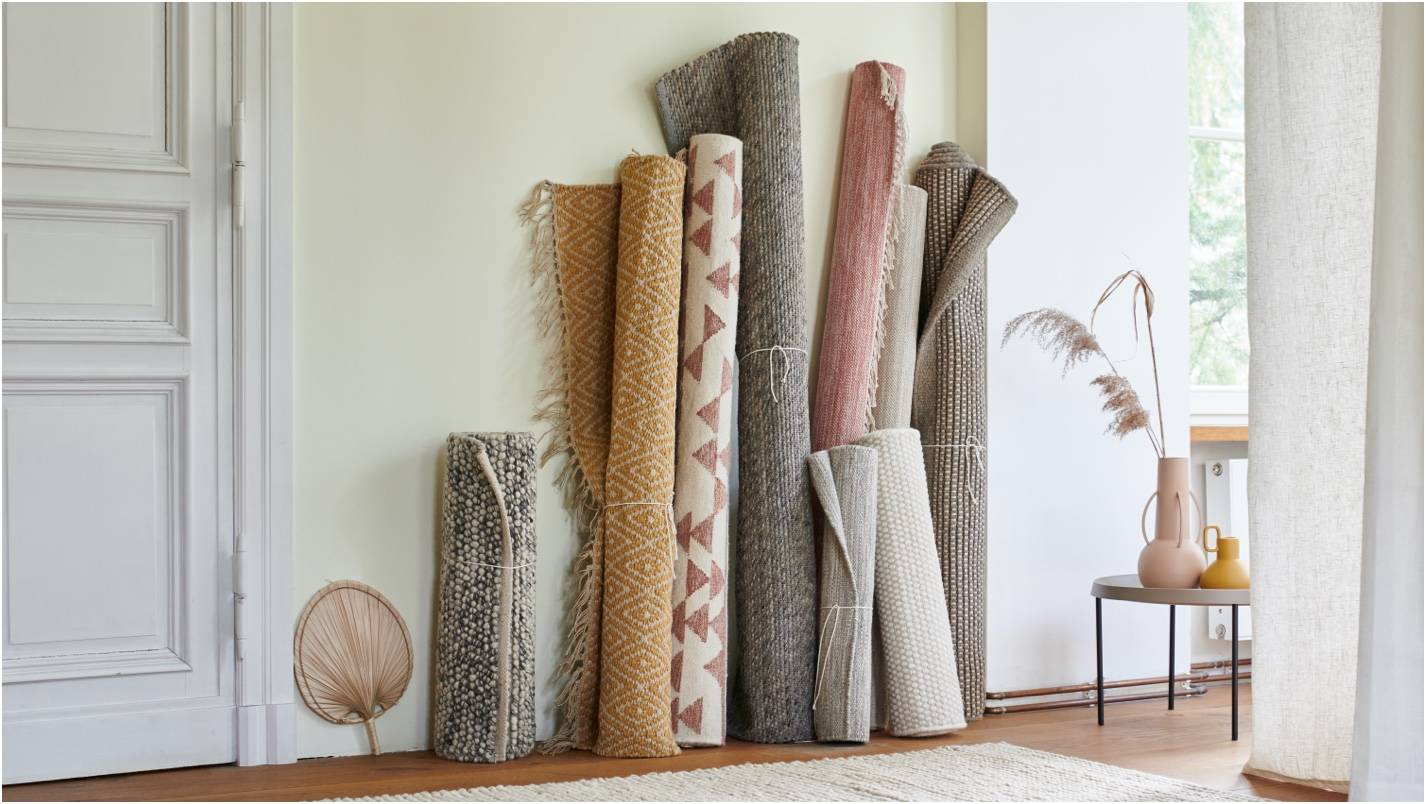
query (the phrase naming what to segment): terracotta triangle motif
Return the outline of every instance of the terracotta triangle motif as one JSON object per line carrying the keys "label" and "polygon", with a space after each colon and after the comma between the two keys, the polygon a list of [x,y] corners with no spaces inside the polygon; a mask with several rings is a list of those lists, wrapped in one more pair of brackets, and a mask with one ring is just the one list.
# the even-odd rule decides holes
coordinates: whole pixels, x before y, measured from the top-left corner
{"label": "terracotta triangle motif", "polygon": [[721,745],[725,738],[728,609],[729,493],[732,423],[723,413],[734,384],[740,259],[742,145],[736,140],[722,135],[695,135],[689,145],[683,251],[684,275],[680,354],[683,358],[679,375],[674,505],[676,526],[672,628],[676,680],[667,699],[676,740],[685,746]]}
{"label": "terracotta triangle motif", "polygon": [[711,215],[713,211],[714,182],[709,181],[700,189],[691,195],[692,202],[705,213]]}
{"label": "terracotta triangle motif", "polygon": [[709,255],[711,246],[712,230],[712,220],[706,222],[700,227],[690,236],[690,240],[705,256]]}
{"label": "terracotta triangle motif", "polygon": [[682,678],[682,668],[684,653],[681,651],[674,654],[671,661],[671,681],[672,689],[676,692],[680,690]]}
{"label": "terracotta triangle motif", "polygon": [[698,417],[704,421],[714,433],[718,433],[719,425],[720,413],[722,401],[720,393],[719,397],[715,398],[705,405],[697,410]]}

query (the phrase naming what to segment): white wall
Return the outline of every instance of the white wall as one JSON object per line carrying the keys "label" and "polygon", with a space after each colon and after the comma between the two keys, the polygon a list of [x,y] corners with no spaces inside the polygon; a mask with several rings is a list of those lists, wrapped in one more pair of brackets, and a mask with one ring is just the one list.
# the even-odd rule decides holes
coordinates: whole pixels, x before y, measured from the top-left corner
{"label": "white wall", "polygon": [[[1096,373],[1082,368],[1061,381],[1059,369],[1027,340],[998,349],[1000,330],[1008,319],[1027,309],[1049,306],[1087,317],[1103,286],[1131,263],[1143,270],[1157,293],[1156,334],[1170,455],[1187,456],[1187,26],[1185,5],[992,5],[988,9],[986,43],[986,140],[988,167],[1020,199],[1020,210],[994,245],[989,255],[990,417],[989,688],[1001,690],[1093,680],[1095,666],[1093,603],[1088,591],[1095,576],[1134,572],[1140,547],[1139,514],[1155,483],[1155,457],[1142,433],[1121,442],[1103,434],[1107,420],[1088,381]],[[1105,672],[1110,679],[1159,675],[1167,671],[1167,611],[1163,608],[1108,601],[1105,605]],[[1126,296],[1115,299],[1097,327],[1112,358],[1135,354]],[[1145,399],[1153,399],[1146,344],[1133,360],[1119,361]],[[1187,617],[1179,617],[1179,669],[1189,663]]]}
{"label": "white wall", "polygon": [[[610,182],[619,159],[631,151],[663,151],[651,88],[659,74],[745,31],[782,30],[800,37],[810,301],[820,311],[849,71],[857,62],[878,57],[907,68],[912,162],[934,142],[955,136],[955,12],[950,6],[524,6],[319,4],[298,6],[296,17],[296,353],[294,599],[300,603],[329,579],[356,578],[383,590],[406,616],[418,656],[414,680],[403,701],[378,723],[386,751],[420,748],[429,743],[430,668],[440,492],[437,457],[450,430],[529,430],[542,353],[533,336],[533,299],[516,207],[537,180]],[[542,736],[549,732],[550,678],[562,620],[560,597],[575,543],[547,470],[538,489],[537,667]],[[297,751],[303,757],[365,752],[361,730],[322,723],[302,708]],[[1050,370],[1028,358],[1023,381],[1040,384]],[[1065,392],[1066,403],[1087,406],[1086,394]]]}

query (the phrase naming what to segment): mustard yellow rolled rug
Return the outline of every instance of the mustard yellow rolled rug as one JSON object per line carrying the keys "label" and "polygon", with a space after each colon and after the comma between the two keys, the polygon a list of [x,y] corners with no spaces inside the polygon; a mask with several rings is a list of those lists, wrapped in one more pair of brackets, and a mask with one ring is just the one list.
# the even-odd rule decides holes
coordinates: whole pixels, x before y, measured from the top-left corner
{"label": "mustard yellow rolled rug", "polygon": [[552,746],[588,748],[608,757],[650,757],[677,754],[669,713],[671,604],[674,527],[672,510],[684,171],[682,161],[662,156],[630,156],[619,166],[619,187],[542,185],[526,210],[535,227],[535,263],[546,290],[541,304],[547,333],[558,336],[552,386],[545,393],[540,415],[552,424],[553,437],[546,458],[562,453],[568,457],[560,478],[584,539],[576,566],[577,591],[560,679],[563,686],[557,700],[561,723]]}

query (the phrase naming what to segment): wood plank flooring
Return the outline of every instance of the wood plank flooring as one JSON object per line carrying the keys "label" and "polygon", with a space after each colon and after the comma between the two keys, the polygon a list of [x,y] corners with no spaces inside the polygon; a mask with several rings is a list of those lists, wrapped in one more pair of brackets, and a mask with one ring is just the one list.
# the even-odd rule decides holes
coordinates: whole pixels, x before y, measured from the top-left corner
{"label": "wood plank flooring", "polygon": [[578,751],[555,756],[537,755],[499,765],[473,765],[440,760],[428,751],[396,753],[375,757],[348,757],[305,760],[292,765],[251,767],[213,766],[4,787],[4,800],[143,800],[162,801],[247,800],[276,801],[365,796],[501,784],[524,784],[711,767],[751,762],[770,762],[913,750],[941,745],[1001,741],[1174,777],[1222,789],[1241,789],[1266,798],[1296,801],[1342,801],[1343,795],[1244,776],[1240,771],[1248,755],[1251,737],[1251,686],[1240,690],[1242,740],[1229,741],[1229,688],[1213,687],[1204,697],[1178,701],[1176,711],[1168,712],[1162,700],[1109,705],[1104,728],[1097,727],[1092,708],[988,716],[957,735],[922,739],[899,739],[877,735],[865,746],[832,746],[815,744],[765,745],[735,742],[721,748],[686,750],[677,757],[652,760],[609,760]]}

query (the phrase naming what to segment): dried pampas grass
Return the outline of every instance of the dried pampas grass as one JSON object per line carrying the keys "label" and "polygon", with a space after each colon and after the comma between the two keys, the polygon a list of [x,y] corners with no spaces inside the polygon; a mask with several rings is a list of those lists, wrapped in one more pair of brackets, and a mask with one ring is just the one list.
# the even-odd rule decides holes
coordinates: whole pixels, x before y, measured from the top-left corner
{"label": "dried pampas grass", "polygon": [[[1090,327],[1063,311],[1052,308],[1043,308],[1020,314],[1009,321],[1003,331],[1002,348],[1017,334],[1030,337],[1057,362],[1062,364],[1062,379],[1071,370],[1097,357],[1105,361],[1111,372],[1096,376],[1091,382],[1104,399],[1103,410],[1113,416],[1105,431],[1121,438],[1140,429],[1145,432],[1158,456],[1165,456],[1162,405],[1151,321],[1154,308],[1154,294],[1140,271],[1130,270],[1118,276],[1106,287],[1092,311]],[[1120,373],[1100,345],[1092,327],[1099,309],[1125,282],[1133,284],[1134,332],[1138,339],[1138,308],[1141,295],[1152,360],[1160,432],[1154,432],[1150,415],[1129,380]]]}

